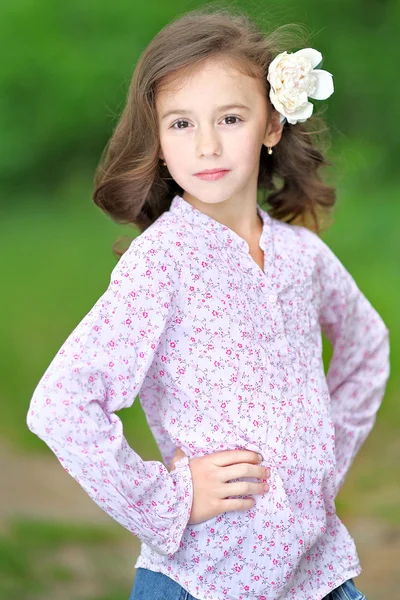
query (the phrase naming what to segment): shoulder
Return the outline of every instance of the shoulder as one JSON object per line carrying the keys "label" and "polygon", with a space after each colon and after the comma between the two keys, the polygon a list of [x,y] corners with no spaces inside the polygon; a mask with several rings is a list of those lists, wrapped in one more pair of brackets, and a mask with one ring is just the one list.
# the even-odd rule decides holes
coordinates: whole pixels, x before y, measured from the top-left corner
{"label": "shoulder", "polygon": [[318,234],[304,226],[291,224],[274,219],[270,219],[272,220],[276,238],[285,240],[286,244],[295,251],[305,254],[310,258],[317,262],[333,261],[339,263],[341,262],[330,246]]}
{"label": "shoulder", "polygon": [[176,232],[166,213],[163,213],[160,217],[145,230],[134,238],[120,260],[124,260],[132,264],[136,262],[146,263],[150,262],[154,265],[161,265],[167,263],[176,263],[176,254],[174,241],[176,237]]}
{"label": "shoulder", "polygon": [[318,234],[302,225],[297,225],[288,223],[271,218],[274,235],[273,235],[276,253],[287,257],[294,264],[299,264],[308,265],[314,268],[318,263],[321,256],[328,247]]}
{"label": "shoulder", "polygon": [[307,264],[311,264],[313,275],[320,283],[322,291],[327,290],[331,290],[345,294],[349,297],[360,292],[358,285],[352,274],[348,271],[347,267],[339,258],[327,243],[316,233],[302,226],[298,226],[283,224],[290,228],[291,234],[296,239],[297,249],[301,255],[307,257]]}
{"label": "shoulder", "polygon": [[320,249],[322,241],[318,234],[304,226],[289,223],[272,218],[271,219],[275,231],[275,235],[282,236],[288,241],[296,245],[303,246],[306,248],[313,249],[317,251]]}
{"label": "shoulder", "polygon": [[288,268],[304,274],[305,277],[311,276],[320,282],[323,287],[330,284],[334,287],[344,285],[348,290],[356,285],[354,279],[346,267],[326,242],[315,232],[303,226],[291,224],[273,219],[275,253],[287,258],[286,264]]}
{"label": "shoulder", "polygon": [[146,230],[135,237],[114,268],[113,275],[121,275],[125,277],[129,280],[152,282],[157,282],[159,286],[167,285],[176,288],[180,275],[180,271],[177,259],[177,255],[173,245],[174,233],[164,213],[151,225]]}

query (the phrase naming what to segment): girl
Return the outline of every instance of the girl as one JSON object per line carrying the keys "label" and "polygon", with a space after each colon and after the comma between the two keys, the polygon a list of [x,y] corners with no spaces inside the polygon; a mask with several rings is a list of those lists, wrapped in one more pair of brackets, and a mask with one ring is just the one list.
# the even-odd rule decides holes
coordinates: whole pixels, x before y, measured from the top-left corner
{"label": "girl", "polygon": [[[388,328],[338,259],[316,233],[303,225],[310,214],[318,227],[320,209],[334,206],[334,190],[322,182],[317,169],[327,164],[305,124],[314,110],[308,98],[325,99],[333,92],[332,75],[318,68],[322,55],[310,47],[288,54],[282,27],[267,37],[244,15],[223,10],[207,9],[186,14],[160,31],[141,56],[133,76],[127,104],[97,174],[94,202],[119,223],[136,223],[141,231],[112,271],[109,287],[65,342],[35,389],[28,414],[28,427],[49,445],[63,465],[97,504],[142,541],[131,599],[266,600],[364,598],[352,581],[361,571],[353,540],[335,513],[335,499],[354,457],[372,427],[389,375]],[[138,393],[164,461],[143,461],[127,443],[116,410],[130,406]],[[334,346],[327,378],[323,370],[321,329]],[[271,205],[270,214],[257,203],[259,195]]]}

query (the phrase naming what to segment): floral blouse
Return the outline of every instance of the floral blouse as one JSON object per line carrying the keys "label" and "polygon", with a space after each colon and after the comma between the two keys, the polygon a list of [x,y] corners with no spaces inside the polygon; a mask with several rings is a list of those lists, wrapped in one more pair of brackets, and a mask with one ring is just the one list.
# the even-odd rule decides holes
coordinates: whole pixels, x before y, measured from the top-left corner
{"label": "floral blouse", "polygon": [[[109,286],[58,351],[33,393],[27,419],[28,427],[48,444],[66,470],[102,509],[141,540],[141,551],[135,565],[166,574],[199,600],[318,600],[361,570],[354,542],[335,512],[335,497],[360,446],[372,428],[389,376],[389,332],[383,320],[358,288],[350,274],[320,237],[306,228],[275,220],[257,206],[264,225],[259,244],[264,252],[264,270],[250,257],[248,244],[243,238],[176,195],[169,209],[133,241],[112,272]],[[196,525],[188,524],[193,497],[190,460],[213,452],[246,448],[263,455],[263,465],[271,468],[270,491],[254,495],[256,506],[247,510],[226,512]],[[128,445],[117,410],[131,406],[137,394],[164,461],[145,461]],[[327,376],[323,368],[321,329],[334,347]],[[187,454],[170,473],[171,460],[178,446]]]}

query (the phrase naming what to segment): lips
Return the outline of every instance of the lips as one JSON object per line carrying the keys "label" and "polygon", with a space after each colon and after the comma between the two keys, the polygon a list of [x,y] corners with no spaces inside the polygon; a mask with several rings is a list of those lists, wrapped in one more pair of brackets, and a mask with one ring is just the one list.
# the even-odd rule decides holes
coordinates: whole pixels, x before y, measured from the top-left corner
{"label": "lips", "polygon": [[223,171],[228,171],[228,169],[215,168],[215,169],[206,170],[196,173],[195,174],[195,175],[199,175],[208,174],[217,173]]}
{"label": "lips", "polygon": [[229,171],[230,170],[224,169],[214,169],[210,170],[206,170],[195,174],[195,176],[203,180],[208,181],[213,181],[221,178],[225,176]]}

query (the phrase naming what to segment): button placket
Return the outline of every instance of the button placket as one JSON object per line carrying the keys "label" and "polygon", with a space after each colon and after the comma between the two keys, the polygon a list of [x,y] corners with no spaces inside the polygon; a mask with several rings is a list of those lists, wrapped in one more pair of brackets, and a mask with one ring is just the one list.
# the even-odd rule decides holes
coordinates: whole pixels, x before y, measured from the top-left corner
{"label": "button placket", "polygon": [[268,302],[268,306],[271,320],[275,322],[276,326],[275,333],[278,339],[283,339],[283,343],[286,344],[287,342],[285,335],[285,331],[283,315],[278,294],[276,292],[269,290],[266,295]]}

